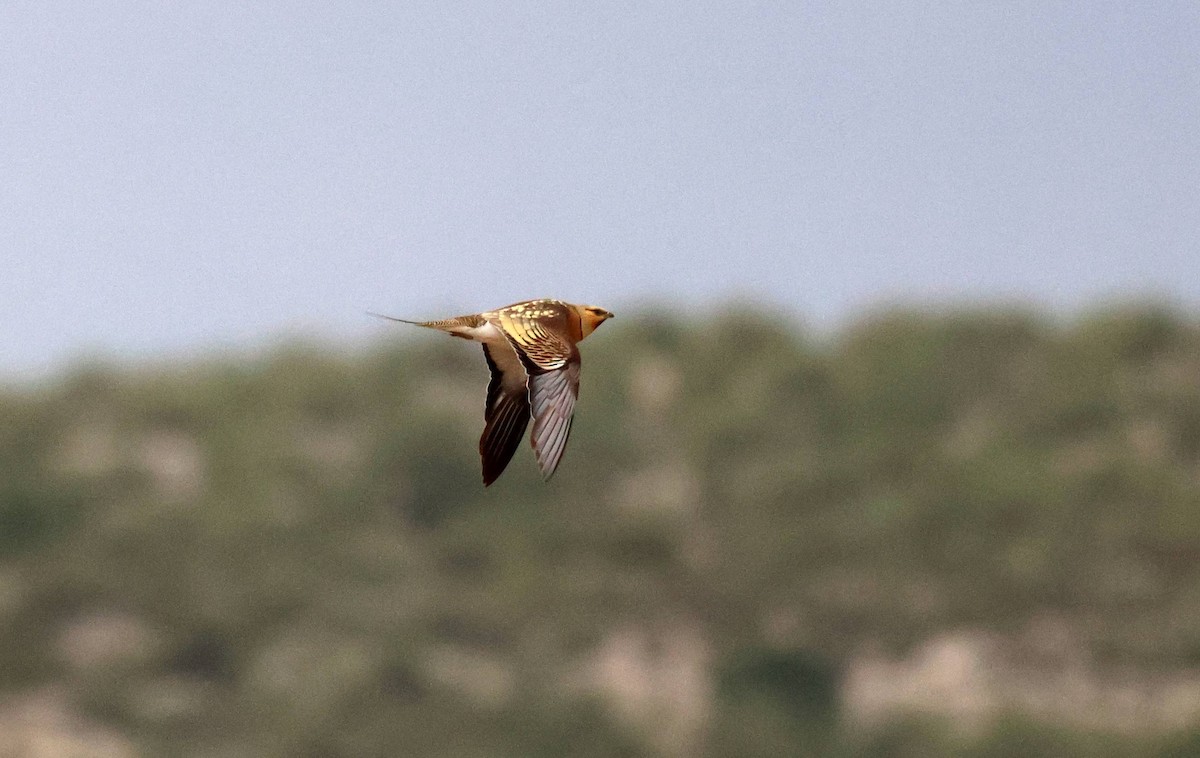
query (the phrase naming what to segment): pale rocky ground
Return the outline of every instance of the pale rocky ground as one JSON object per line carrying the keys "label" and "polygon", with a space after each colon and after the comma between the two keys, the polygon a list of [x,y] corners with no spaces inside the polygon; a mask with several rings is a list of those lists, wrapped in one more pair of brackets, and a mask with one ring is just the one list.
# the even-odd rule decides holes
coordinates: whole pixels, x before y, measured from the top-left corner
{"label": "pale rocky ground", "polygon": [[132,742],[114,730],[81,716],[73,710],[68,696],[61,688],[49,687],[10,698],[0,703],[0,758],[135,758],[139,756]]}
{"label": "pale rocky ground", "polygon": [[[840,692],[846,722],[870,728],[898,716],[915,714],[941,717],[965,733],[983,730],[998,716],[1018,712],[1039,720],[1137,735],[1187,728],[1200,720],[1200,670],[1157,672],[1130,670],[1103,673],[1073,644],[1066,624],[1049,617],[1032,622],[1019,638],[1006,638],[981,630],[956,630],[935,636],[900,658],[869,650],[855,657],[847,667]],[[627,624],[610,630],[590,656],[560,674],[566,696],[600,695],[614,716],[664,756],[691,756],[703,742],[705,725],[713,711],[712,652],[698,625],[683,618],[642,625]],[[70,680],[11,695],[0,703],[0,758],[133,758],[139,755],[131,738],[80,713],[71,699]],[[76,675],[130,663],[154,650],[157,634],[133,617],[101,612],[77,619],[62,630],[55,644],[60,657]],[[472,699],[481,709],[500,708],[512,695],[515,672],[506,660],[481,652],[448,645],[429,650],[422,673],[429,681]],[[145,708],[187,706],[171,686],[147,690]],[[328,647],[315,640],[292,640],[287,648],[268,651],[262,666],[295,670],[286,659],[299,642]],[[364,652],[356,657],[360,686],[370,678],[371,656]],[[274,680],[279,672],[257,672]]]}
{"label": "pale rocky ground", "polygon": [[[981,630],[959,630],[932,637],[907,657],[895,659],[877,654],[865,654],[853,660],[843,685],[843,700],[849,717],[866,724],[878,723],[903,712],[944,716],[961,729],[969,731],[984,728],[999,714],[1016,712],[1047,722],[1129,734],[1160,733],[1189,727],[1200,721],[1200,670],[1151,672],[1134,669],[1103,673],[1084,652],[1071,648],[1069,639],[1063,638],[1061,651],[1033,656],[1015,653],[1013,641]],[[1057,634],[1053,628],[1044,633]]]}

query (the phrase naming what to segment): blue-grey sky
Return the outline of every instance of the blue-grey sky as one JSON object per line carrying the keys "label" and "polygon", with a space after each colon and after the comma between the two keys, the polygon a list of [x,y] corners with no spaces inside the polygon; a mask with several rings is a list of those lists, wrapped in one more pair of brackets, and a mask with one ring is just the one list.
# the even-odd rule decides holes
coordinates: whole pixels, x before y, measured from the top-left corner
{"label": "blue-grey sky", "polygon": [[358,340],[387,326],[364,316],[367,309],[421,317],[486,308],[537,295],[574,299],[618,310],[650,301],[701,307],[733,298],[761,298],[813,323],[835,323],[869,305],[898,298],[926,302],[1016,298],[1059,310],[1147,295],[1200,306],[1200,3],[1078,3],[514,2],[52,3],[10,0],[0,5],[0,320],[0,373],[52,371],[80,355],[153,356],[263,343],[283,333],[306,332]]}

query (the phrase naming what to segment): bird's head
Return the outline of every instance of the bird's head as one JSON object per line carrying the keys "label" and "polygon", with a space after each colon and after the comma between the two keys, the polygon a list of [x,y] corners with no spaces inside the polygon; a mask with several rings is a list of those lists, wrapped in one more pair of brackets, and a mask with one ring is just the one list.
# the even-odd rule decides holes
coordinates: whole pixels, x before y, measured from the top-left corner
{"label": "bird's head", "polygon": [[586,337],[605,321],[613,317],[612,313],[602,308],[586,305],[575,305],[574,307],[580,319],[581,330],[582,334],[581,338]]}

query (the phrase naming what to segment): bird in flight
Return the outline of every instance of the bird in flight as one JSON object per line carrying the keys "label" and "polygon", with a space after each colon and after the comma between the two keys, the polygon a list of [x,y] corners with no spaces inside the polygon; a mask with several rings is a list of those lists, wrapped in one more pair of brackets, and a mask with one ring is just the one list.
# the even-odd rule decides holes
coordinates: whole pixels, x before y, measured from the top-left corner
{"label": "bird in flight", "polygon": [[438,330],[453,336],[480,342],[490,371],[485,408],[485,427],[479,443],[485,487],[497,479],[509,463],[532,417],[531,443],[543,478],[548,480],[556,470],[568,440],[579,387],[580,354],[576,345],[614,314],[604,309],[586,305],[577,305],[553,299],[539,299],[520,302],[491,311],[441,320],[421,322],[382,316],[387,319]]}

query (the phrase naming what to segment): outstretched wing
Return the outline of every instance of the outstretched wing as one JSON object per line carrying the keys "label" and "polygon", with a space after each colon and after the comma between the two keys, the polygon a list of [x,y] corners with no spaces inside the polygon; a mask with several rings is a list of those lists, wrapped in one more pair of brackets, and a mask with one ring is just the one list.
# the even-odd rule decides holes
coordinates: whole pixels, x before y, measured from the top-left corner
{"label": "outstretched wing", "polygon": [[485,411],[485,428],[479,442],[484,484],[488,486],[497,479],[509,463],[525,432],[530,416],[530,407],[526,372],[516,353],[502,344],[489,346],[485,342],[483,350],[491,375],[488,387]]}
{"label": "outstretched wing", "polygon": [[533,420],[531,442],[543,477],[548,480],[557,468],[569,437],[579,387],[580,357],[577,348],[556,329],[548,328],[556,316],[562,326],[567,316],[552,310],[556,304],[520,312],[513,308],[502,309],[489,319],[508,339],[528,374],[528,399]]}
{"label": "outstretched wing", "polygon": [[574,410],[578,394],[580,366],[579,354],[575,353],[562,368],[540,373],[529,372],[529,399],[534,421],[531,436],[531,441],[543,477],[548,480],[557,468],[570,434]]}

